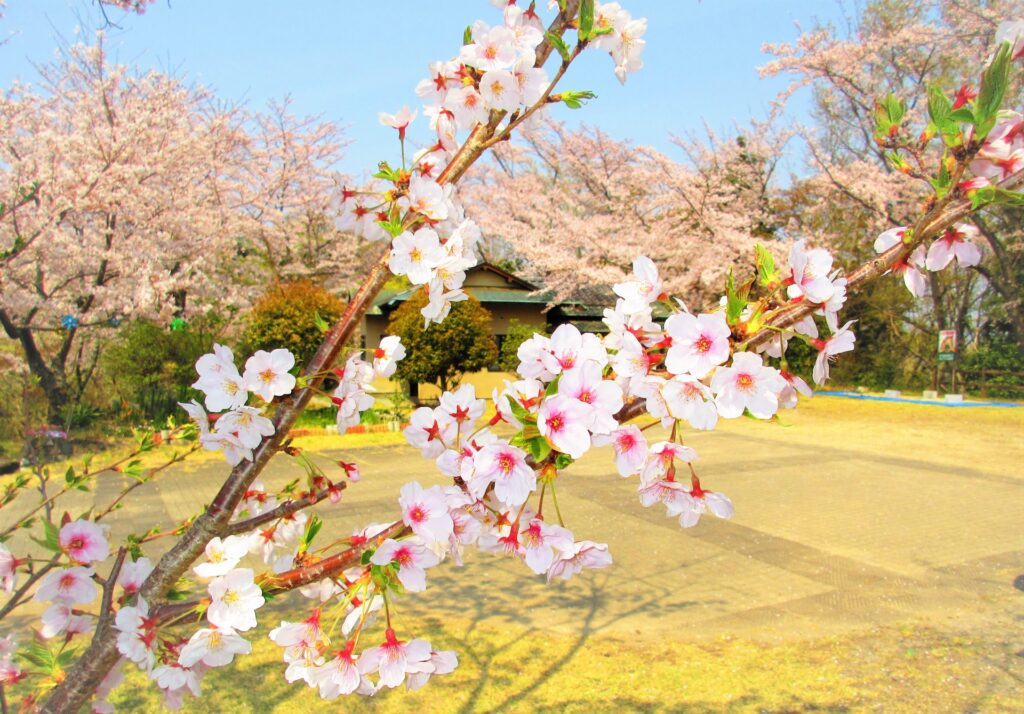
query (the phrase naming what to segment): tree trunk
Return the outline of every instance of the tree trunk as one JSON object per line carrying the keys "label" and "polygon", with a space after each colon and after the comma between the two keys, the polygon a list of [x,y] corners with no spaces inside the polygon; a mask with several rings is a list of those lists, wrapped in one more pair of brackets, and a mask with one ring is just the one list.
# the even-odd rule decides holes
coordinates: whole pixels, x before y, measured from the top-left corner
{"label": "tree trunk", "polygon": [[47,400],[47,419],[50,424],[62,426],[67,406],[70,402],[70,394],[66,377],[61,364],[48,364],[40,351],[30,328],[15,326],[5,311],[0,310],[0,322],[8,336],[19,341],[31,374],[37,378]]}

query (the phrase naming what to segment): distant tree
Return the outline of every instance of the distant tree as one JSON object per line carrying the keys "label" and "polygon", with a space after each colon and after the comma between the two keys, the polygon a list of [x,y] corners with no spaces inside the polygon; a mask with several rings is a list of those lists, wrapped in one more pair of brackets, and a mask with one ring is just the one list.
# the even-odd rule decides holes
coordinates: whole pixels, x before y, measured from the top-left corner
{"label": "distant tree", "polygon": [[491,315],[474,296],[454,304],[450,314],[442,324],[432,324],[424,330],[424,320],[419,311],[428,303],[425,291],[420,291],[404,303],[390,316],[388,333],[400,336],[407,351],[406,357],[398,363],[397,375],[400,379],[437,384],[442,391],[447,391],[461,379],[462,374],[482,369],[494,363],[498,357],[498,349],[491,331]]}
{"label": "distant tree", "polygon": [[279,348],[289,349],[295,356],[297,364],[305,364],[315,352],[323,336],[317,322],[317,315],[328,324],[332,324],[343,312],[345,303],[327,290],[308,281],[300,280],[276,284],[255,303],[248,317],[246,327],[242,337],[242,352],[250,353],[260,349],[268,351]]}

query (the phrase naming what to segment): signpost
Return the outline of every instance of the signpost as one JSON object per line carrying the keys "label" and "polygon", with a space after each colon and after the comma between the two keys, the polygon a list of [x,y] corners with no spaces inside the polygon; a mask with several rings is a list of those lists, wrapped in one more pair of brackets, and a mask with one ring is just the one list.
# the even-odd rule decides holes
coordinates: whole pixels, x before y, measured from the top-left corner
{"label": "signpost", "polygon": [[[954,361],[956,357],[958,345],[958,335],[956,330],[940,330],[938,334],[938,363],[949,362],[951,379],[950,392],[956,392],[956,377]],[[936,380],[935,389],[937,392],[939,378],[940,366],[936,366]]]}
{"label": "signpost", "polygon": [[938,336],[938,361],[953,361],[956,355],[958,344],[957,334],[956,330],[940,330]]}

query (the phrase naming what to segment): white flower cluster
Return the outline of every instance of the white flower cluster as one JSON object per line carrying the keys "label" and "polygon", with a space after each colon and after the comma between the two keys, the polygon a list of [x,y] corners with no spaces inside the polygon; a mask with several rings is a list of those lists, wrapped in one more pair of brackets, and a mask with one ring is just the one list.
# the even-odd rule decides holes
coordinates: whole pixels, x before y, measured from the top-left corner
{"label": "white flower cluster", "polygon": [[273,423],[262,415],[265,408],[246,405],[250,391],[268,403],[275,397],[290,394],[297,381],[289,372],[295,365],[294,357],[287,349],[276,349],[270,352],[259,350],[246,361],[244,373],[239,375],[231,349],[215,343],[214,351],[199,358],[195,367],[200,378],[191,386],[204,392],[206,410],[213,412],[227,411],[218,415],[212,429],[206,412],[198,402],[180,403],[198,427],[200,441],[207,450],[222,450],[226,460],[233,467],[244,459],[252,461],[253,451],[265,437],[274,434]]}

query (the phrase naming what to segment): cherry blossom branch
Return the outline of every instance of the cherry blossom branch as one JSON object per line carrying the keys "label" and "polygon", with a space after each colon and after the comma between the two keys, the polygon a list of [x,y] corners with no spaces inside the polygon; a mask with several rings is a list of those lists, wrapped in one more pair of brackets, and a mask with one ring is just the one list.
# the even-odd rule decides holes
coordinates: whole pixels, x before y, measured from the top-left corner
{"label": "cherry blossom branch", "polygon": [[[355,545],[341,552],[310,564],[268,577],[262,583],[262,589],[265,595],[275,595],[290,591],[321,580],[334,578],[359,561],[362,554],[367,548],[377,546],[388,538],[398,538],[411,533],[411,529],[404,525],[403,521],[396,521],[374,537],[361,544]],[[203,603],[202,599],[185,602],[169,603],[161,606],[154,611],[154,616],[164,625],[195,609]]]}
{"label": "cherry blossom branch", "polygon": [[55,555],[47,563],[32,573],[23,585],[15,591],[0,610],[0,620],[3,620],[9,613],[22,604],[23,599],[31,587],[48,572],[56,566],[59,556]]}
{"label": "cherry blossom branch", "polygon": [[[274,520],[291,515],[305,508],[312,506],[326,498],[330,495],[332,489],[324,489],[316,493],[309,493],[297,499],[285,501],[275,508],[250,518],[232,523],[224,531],[227,536],[236,535],[247,532]],[[340,482],[334,486],[334,491],[340,491],[347,487],[347,482]]]}
{"label": "cherry blossom branch", "polygon": [[339,553],[322,559],[314,563],[277,574],[267,580],[263,591],[270,594],[278,594],[328,578],[332,578],[358,562],[364,550],[378,545],[388,538],[396,539],[413,531],[401,521],[396,521],[367,542],[353,546]]}
{"label": "cherry blossom branch", "polygon": [[[880,277],[900,261],[906,259],[916,247],[933,238],[968,216],[973,210],[970,199],[964,198],[956,201],[951,200],[938,203],[915,223],[911,240],[897,245],[859,267],[848,276],[847,287],[851,290]],[[737,350],[748,350],[768,342],[776,333],[776,329],[790,326],[819,309],[819,305],[805,301],[784,308],[771,319],[768,325],[739,344]],[[996,184],[1000,189],[1011,190],[1024,185],[1024,169],[1009,176]]]}
{"label": "cherry blossom branch", "polygon": [[118,550],[116,558],[106,581],[103,585],[101,604],[98,623],[96,628],[97,634],[110,628],[114,615],[112,608],[113,594],[117,581],[127,553],[127,549],[122,545]]}

